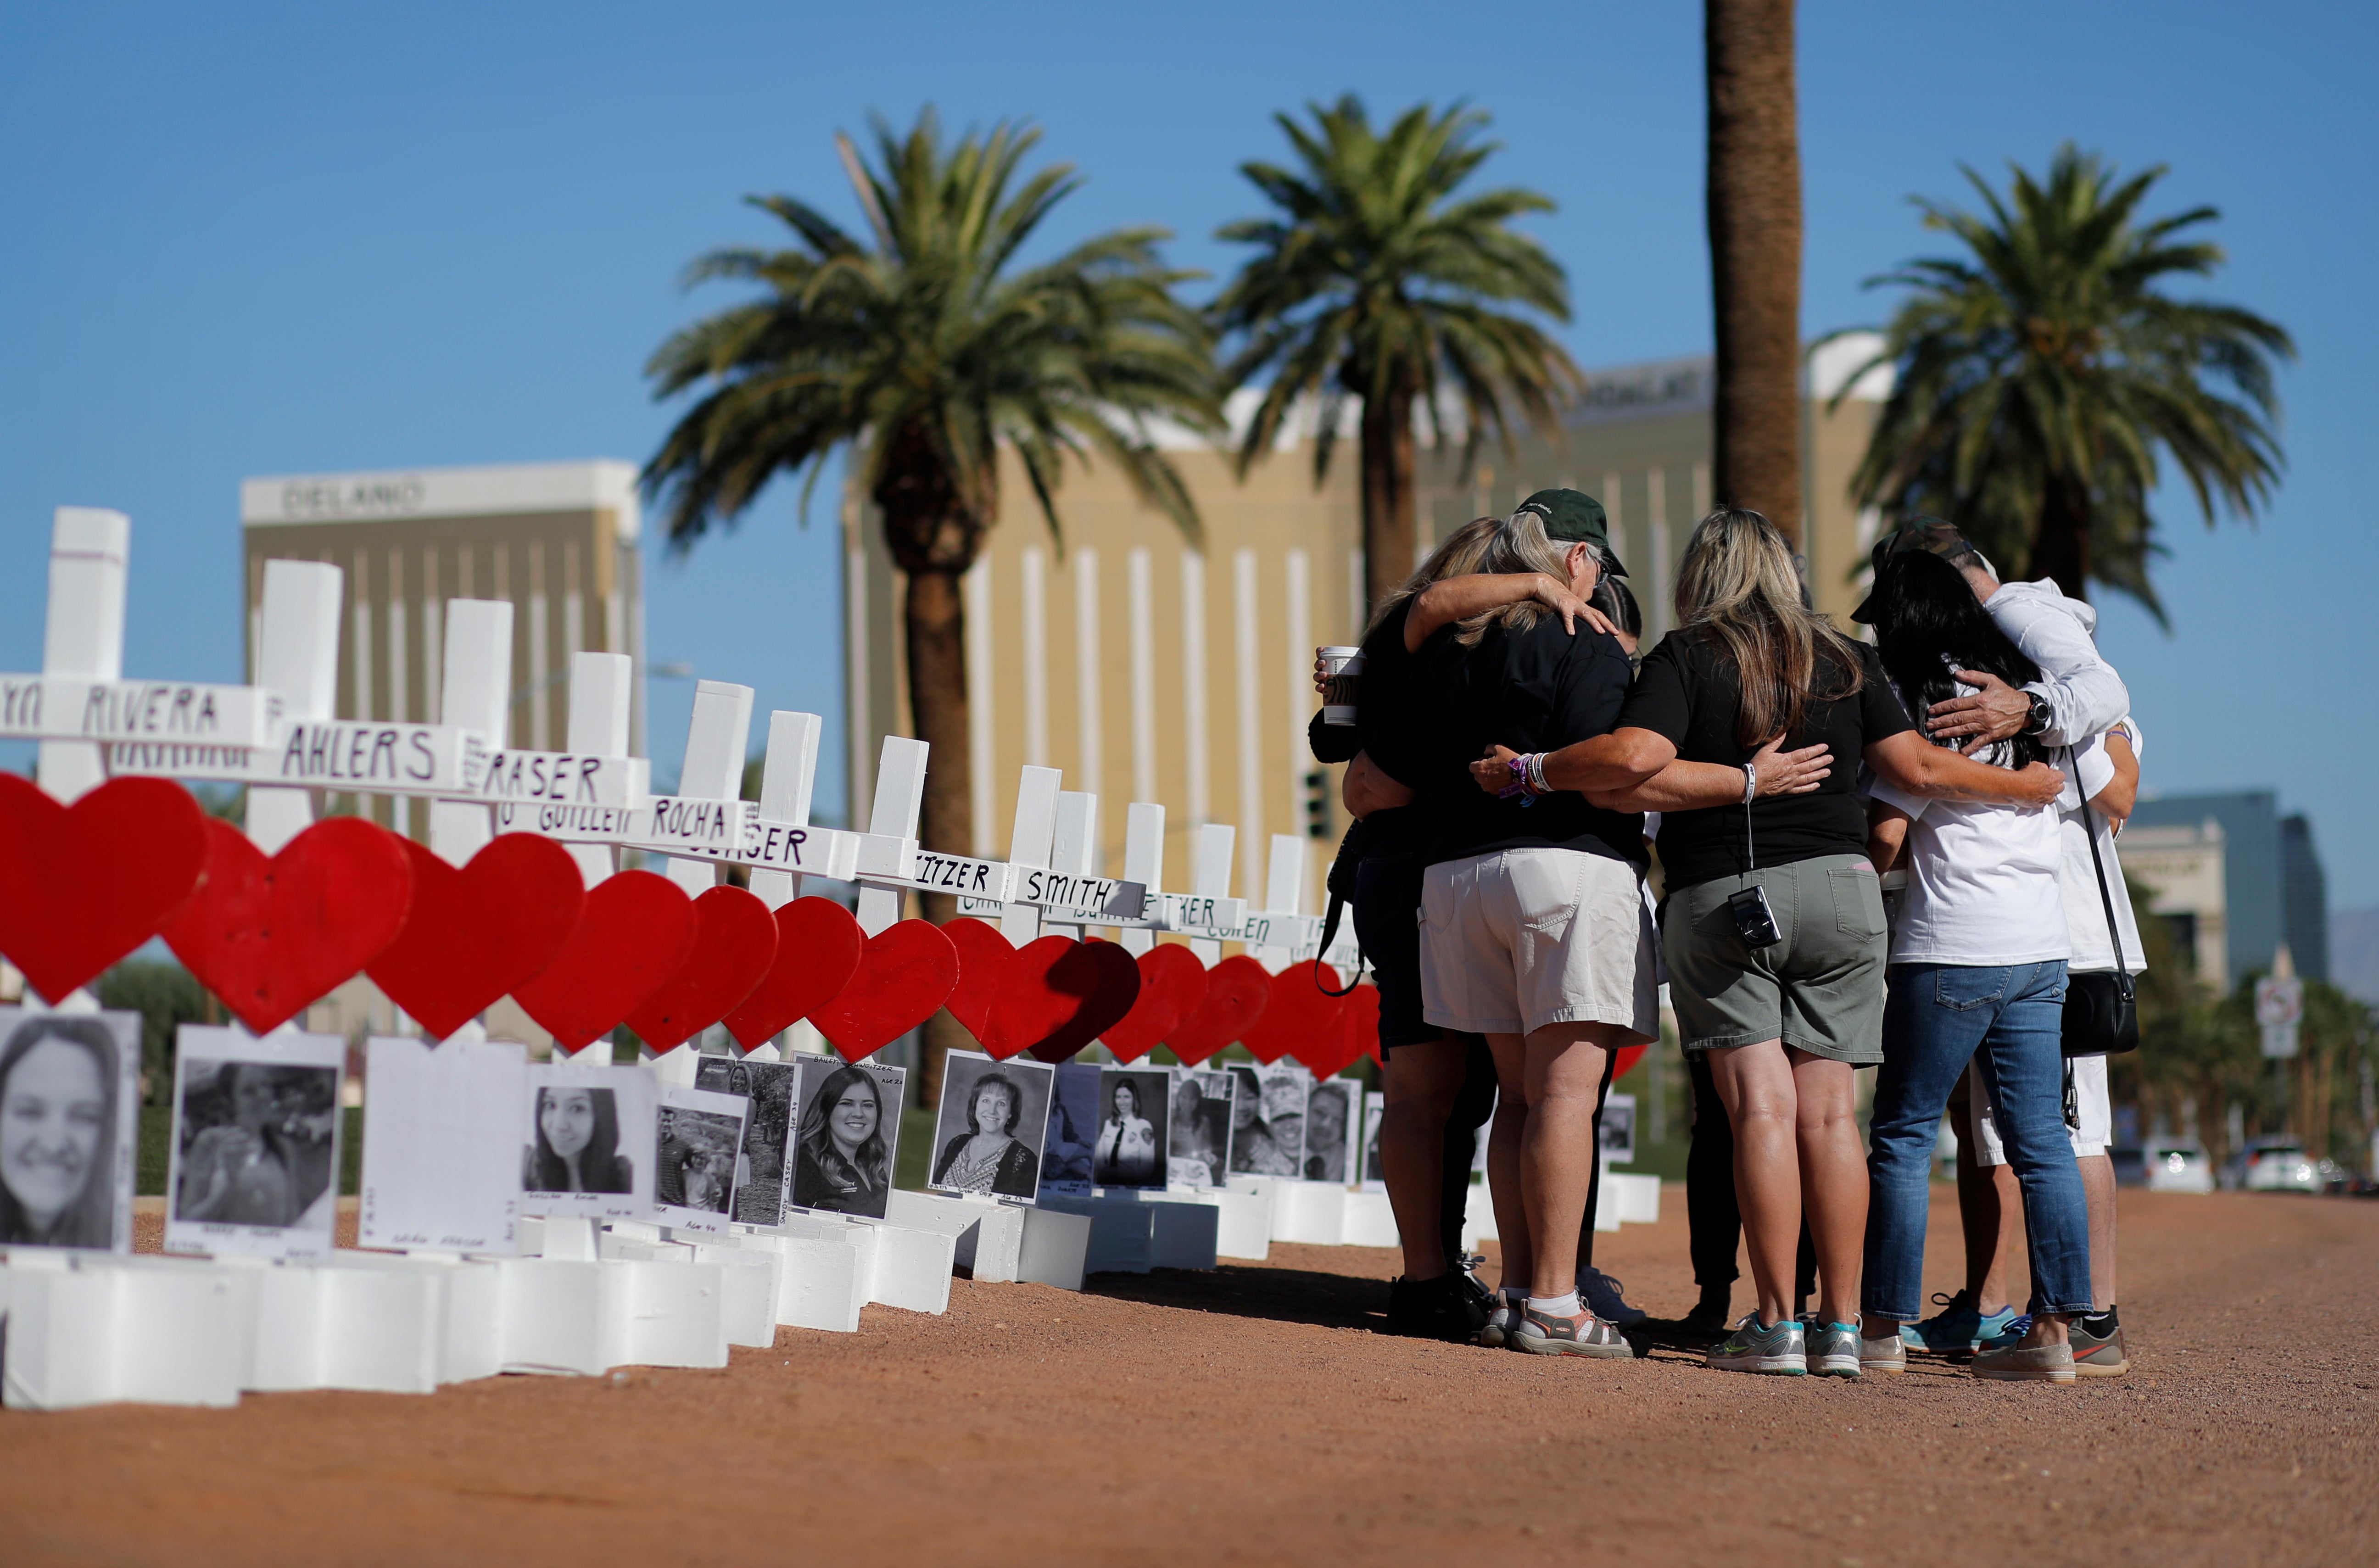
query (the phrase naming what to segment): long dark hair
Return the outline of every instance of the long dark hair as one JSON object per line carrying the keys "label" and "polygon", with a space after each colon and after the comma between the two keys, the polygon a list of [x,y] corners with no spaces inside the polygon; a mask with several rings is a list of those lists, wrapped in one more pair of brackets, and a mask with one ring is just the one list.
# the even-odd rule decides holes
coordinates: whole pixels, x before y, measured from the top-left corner
{"label": "long dark hair", "polygon": [[[844,1065],[827,1076],[802,1113],[799,1133],[800,1152],[839,1185],[856,1185],[871,1190],[886,1184],[889,1156],[883,1140],[883,1094],[872,1077],[857,1066]],[[834,1107],[853,1082],[867,1089],[876,1106],[876,1128],[855,1152],[857,1164],[845,1160],[834,1141],[827,1122]]]}
{"label": "long dark hair", "polygon": [[118,1043],[103,1020],[87,1016],[39,1014],[23,1022],[0,1053],[0,1104],[4,1104],[8,1084],[18,1064],[44,1041],[56,1040],[79,1048],[91,1056],[100,1079],[103,1110],[99,1141],[81,1192],[59,1216],[46,1237],[32,1236],[30,1218],[0,1178],[0,1246],[14,1243],[106,1248],[114,1243],[115,1163],[118,1109]]}
{"label": "long dark hair", "polygon": [[[2018,687],[2039,681],[2041,670],[1997,625],[1957,568],[1926,550],[1903,550],[1888,557],[1877,573],[1871,603],[1881,662],[1912,717],[1924,730],[1930,705],[1959,694],[1952,669],[1987,672]],[[2019,734],[2006,754],[2011,766],[2020,768],[2046,756],[2035,738]],[[1959,742],[1944,737],[1934,743],[1954,749]]]}
{"label": "long dark hair", "polygon": [[[614,1091],[568,1085],[540,1087],[536,1106],[534,1162],[537,1190],[562,1192],[575,1190],[597,1192],[621,1190],[614,1186],[619,1131]],[[578,1163],[583,1187],[574,1189],[570,1185],[568,1162],[551,1149],[543,1127],[543,1111],[550,1096],[564,1092],[587,1092],[594,1115],[594,1127]]]}

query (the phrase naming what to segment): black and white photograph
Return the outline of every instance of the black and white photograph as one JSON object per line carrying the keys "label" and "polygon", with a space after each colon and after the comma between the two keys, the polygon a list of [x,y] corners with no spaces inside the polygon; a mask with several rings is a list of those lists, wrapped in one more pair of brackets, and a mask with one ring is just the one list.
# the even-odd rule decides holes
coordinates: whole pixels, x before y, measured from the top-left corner
{"label": "black and white photograph", "polygon": [[803,1055],[796,1059],[800,1076],[796,1102],[791,1204],[803,1209],[882,1218],[887,1214],[897,1153],[907,1068],[868,1061],[852,1065],[832,1055]]}
{"label": "black and white photograph", "polygon": [[696,1089],[729,1093],[748,1102],[743,1148],[736,1162],[731,1212],[737,1223],[758,1225],[779,1224],[791,1177],[787,1159],[791,1140],[799,1067],[794,1062],[736,1060],[705,1055],[696,1063]]}
{"label": "black and white photograph", "polygon": [[1233,1078],[1226,1069],[1176,1069],[1169,1097],[1166,1161],[1169,1182],[1198,1188],[1212,1188],[1225,1186],[1228,1175],[1227,1155],[1231,1140]]}
{"label": "black and white photograph", "polygon": [[1345,1184],[1353,1179],[1353,1160],[1360,1120],[1357,1114],[1361,1086],[1359,1080],[1334,1077],[1313,1085],[1308,1096],[1304,1129],[1303,1176],[1306,1179]]}
{"label": "black and white photograph", "polygon": [[724,1233],[731,1220],[736,1160],[743,1144],[748,1102],[731,1094],[671,1085],[660,1088],[655,1152],[655,1205],[661,1223],[682,1229]]}
{"label": "black and white photograph", "polygon": [[1599,1156],[1607,1164],[1631,1164],[1636,1156],[1636,1102],[1635,1095],[1612,1093],[1605,1096],[1600,1122]]}
{"label": "black and white photograph", "polygon": [[1042,1192],[1085,1195],[1091,1191],[1094,1148],[1101,1124],[1099,1111],[1101,1068],[1094,1064],[1071,1061],[1056,1065],[1043,1154],[1040,1185]]}
{"label": "black and white photograph", "polygon": [[516,1119],[529,1071],[525,1046],[510,1042],[453,1040],[439,1044],[411,1037],[370,1037],[365,1042],[365,1091],[357,1246],[392,1250],[511,1254],[516,1250],[523,1174]]}
{"label": "black and white photograph", "polygon": [[1093,1182],[1099,1187],[1163,1188],[1168,1180],[1166,1165],[1168,1073],[1159,1068],[1105,1067],[1098,1078],[1101,1124],[1093,1153]]}
{"label": "black and white photograph", "polygon": [[947,1058],[927,1186],[949,1193],[976,1193],[1030,1201],[1036,1197],[1054,1076],[1052,1066],[1020,1057],[999,1061],[979,1053],[951,1053]]}
{"label": "black and white photograph", "polygon": [[341,1037],[289,1031],[259,1040],[241,1028],[184,1024],[178,1031],[166,1247],[173,1251],[291,1257],[322,1254],[332,1248],[341,1131],[341,1087],[347,1043]]}
{"label": "black and white photograph", "polygon": [[46,1247],[124,1252],[130,1248],[134,1163],[137,1142],[141,1016],[137,1012],[65,1014],[0,1007],[0,1248]]}
{"label": "black and white photograph", "polygon": [[1270,1066],[1233,1066],[1227,1069],[1234,1080],[1229,1169],[1233,1173],[1295,1177],[1301,1174],[1305,1099],[1313,1080],[1299,1064],[1283,1063]]}
{"label": "black and white photograph", "polygon": [[1378,1091],[1369,1091],[1363,1097],[1364,1107],[1360,1184],[1364,1191],[1385,1191],[1385,1186],[1379,1157],[1379,1135],[1384,1109],[1384,1094]]}
{"label": "black and white photograph", "polygon": [[529,1067],[524,1101],[527,1119],[523,1161],[521,1212],[535,1215],[580,1215],[608,1219],[649,1219],[655,1197],[658,1080],[646,1067],[558,1062]]}

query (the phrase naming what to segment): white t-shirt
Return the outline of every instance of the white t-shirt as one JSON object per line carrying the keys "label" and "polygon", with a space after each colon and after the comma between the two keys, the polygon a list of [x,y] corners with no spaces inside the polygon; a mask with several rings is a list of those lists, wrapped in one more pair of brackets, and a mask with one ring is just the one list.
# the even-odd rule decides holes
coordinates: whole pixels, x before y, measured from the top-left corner
{"label": "white t-shirt", "polygon": [[1889,961],[1995,967],[2067,958],[2071,950],[2060,881],[2062,856],[2059,816],[2056,808],[1933,800],[1903,793],[1878,778],[1872,795],[1911,816],[1903,862],[1911,874],[1892,931]]}
{"label": "white t-shirt", "polygon": [[[2111,971],[2118,966],[2107,931],[2106,901],[2102,899],[2081,804],[2110,783],[2116,767],[2101,733],[2075,749],[2071,769],[2061,750],[2047,759],[2069,774],[2066,789],[2059,802],[2061,855],[2060,883],[2071,948],[2069,967],[2073,972]],[[2123,948],[2122,968],[2133,975],[2145,971],[2144,947],[2117,854],[2110,823],[2094,810],[2090,814]],[[2119,723],[2130,731],[2134,756],[2141,755],[2144,743],[2136,721],[2126,716]]]}

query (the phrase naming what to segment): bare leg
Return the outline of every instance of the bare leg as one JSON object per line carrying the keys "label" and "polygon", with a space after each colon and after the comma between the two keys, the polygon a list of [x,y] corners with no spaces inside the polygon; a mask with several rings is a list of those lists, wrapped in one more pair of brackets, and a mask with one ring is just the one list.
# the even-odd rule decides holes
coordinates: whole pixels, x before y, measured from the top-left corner
{"label": "bare leg", "polygon": [[1500,1288],[1526,1290],[1529,1285],[1534,1266],[1526,1207],[1523,1195],[1522,1152],[1528,1117],[1525,1083],[1525,1053],[1521,1035],[1490,1034],[1486,1036],[1496,1068],[1498,1097],[1491,1126],[1488,1151],[1488,1178],[1498,1233],[1501,1261]]}
{"label": "bare leg", "polygon": [[1855,1120],[1855,1078],[1851,1066],[1787,1047],[1784,1054],[1791,1066],[1795,1104],[1797,1152],[1808,1232],[1817,1251],[1820,1284],[1819,1321],[1850,1324],[1857,1321],[1868,1192],[1864,1147]]}
{"label": "bare leg", "polygon": [[2118,1301],[2118,1190],[2110,1156],[2103,1154],[2076,1157],[2089,1212],[2089,1238],[2094,1310],[2107,1311]]}
{"label": "bare leg", "polygon": [[1443,1276],[1452,1267],[1440,1240],[1444,1135],[1448,1116],[1464,1082],[1466,1047],[1443,1038],[1424,1043],[1395,1045],[1383,1064],[1382,1075],[1385,1100],[1379,1139],[1381,1167],[1403,1243],[1406,1279],[1424,1282]]}
{"label": "bare leg", "polygon": [[1609,1045],[1628,1033],[1616,1025],[1574,1022],[1551,1025],[1529,1033],[1525,1043],[1524,1085],[1528,1109],[1522,1147],[1521,1177],[1530,1238],[1529,1294],[1540,1298],[1565,1296],[1576,1288],[1577,1240],[1596,1164],[1595,1120]]}
{"label": "bare leg", "polygon": [[1790,1317],[1789,1295],[1794,1282],[1802,1206],[1797,1143],[1797,1099],[1794,1078],[1780,1038],[1747,1045],[1709,1050],[1707,1055],[1733,1133],[1735,1185],[1762,1324],[1770,1326]]}

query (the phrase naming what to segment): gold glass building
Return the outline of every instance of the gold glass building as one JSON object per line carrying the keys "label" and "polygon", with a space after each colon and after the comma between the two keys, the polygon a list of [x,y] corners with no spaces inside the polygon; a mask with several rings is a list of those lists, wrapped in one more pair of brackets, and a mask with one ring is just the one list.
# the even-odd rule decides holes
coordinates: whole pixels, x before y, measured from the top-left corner
{"label": "gold glass building", "polygon": [[[1120,873],[1126,802],[1166,806],[1166,887],[1189,887],[1188,830],[1209,821],[1238,826],[1235,895],[1262,900],[1271,834],[1307,832],[1314,818],[1306,725],[1317,704],[1310,682],[1313,646],[1358,642],[1364,616],[1357,457],[1350,426],[1322,488],[1313,486],[1310,424],[1238,481],[1230,456],[1192,439],[1171,443],[1204,525],[1203,549],[1193,549],[1162,513],[1141,503],[1119,474],[1071,468],[1057,500],[1064,541],[1054,539],[1013,460],[1003,467],[1001,516],[966,585],[975,854],[1006,855],[1020,765],[1060,767],[1066,787],[1100,795],[1101,871]],[[1476,515],[1501,514],[1536,488],[1574,486],[1601,499],[1653,640],[1669,627],[1673,570],[1695,520],[1710,506],[1712,361],[1705,356],[1596,371],[1559,444],[1526,436],[1514,463],[1491,444],[1465,480],[1455,450],[1422,450],[1418,551]],[[1841,339],[1812,356],[1804,426],[1807,575],[1817,605],[1846,624],[1875,524],[1851,505],[1847,487],[1890,383],[1875,375],[1830,412],[1826,405],[1876,340]],[[863,819],[882,736],[910,733],[900,617],[902,590],[871,501],[852,487],[843,503],[851,800]],[[1334,772],[1326,780],[1326,837],[1313,839],[1303,905],[1310,913],[1339,828]]]}
{"label": "gold glass building", "polygon": [[[241,497],[249,670],[253,671],[265,560],[314,560],[340,566],[344,576],[337,718],[438,722],[442,682],[443,609],[449,598],[506,599],[513,604],[510,746],[561,750],[565,741],[571,656],[577,651],[628,652],[637,662],[632,718],[634,752],[644,756],[644,636],[636,467],[623,461],[591,462],[259,477],[243,480]],[[411,821],[398,820],[395,802],[381,796],[360,803],[385,825],[426,835],[426,805],[416,802]]]}

